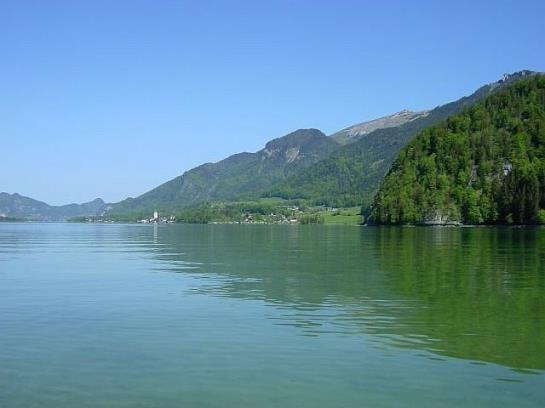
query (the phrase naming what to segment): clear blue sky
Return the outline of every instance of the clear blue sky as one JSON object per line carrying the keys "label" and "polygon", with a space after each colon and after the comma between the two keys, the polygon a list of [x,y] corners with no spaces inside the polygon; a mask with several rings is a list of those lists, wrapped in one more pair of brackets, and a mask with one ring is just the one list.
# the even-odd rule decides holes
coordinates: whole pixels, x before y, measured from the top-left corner
{"label": "clear blue sky", "polygon": [[545,1],[363,1],[194,1],[48,1],[2,0],[0,12],[0,191],[17,192],[54,204],[87,201],[99,196],[110,202],[138,195],[201,163],[219,160],[235,152],[259,150],[266,141],[299,128],[316,127],[328,134],[346,126],[408,108],[415,110],[430,108],[465,95],[485,83],[497,80],[503,73],[526,69],[545,71]]}

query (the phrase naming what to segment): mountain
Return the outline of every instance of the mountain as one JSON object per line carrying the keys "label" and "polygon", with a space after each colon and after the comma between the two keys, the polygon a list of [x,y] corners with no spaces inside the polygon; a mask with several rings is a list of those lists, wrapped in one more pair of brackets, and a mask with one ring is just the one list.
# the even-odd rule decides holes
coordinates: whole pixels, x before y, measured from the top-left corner
{"label": "mountain", "polygon": [[354,142],[341,147],[326,158],[281,181],[267,192],[265,196],[276,196],[291,199],[297,198],[306,199],[314,203],[340,207],[359,206],[368,207],[388,170],[401,149],[424,128],[431,126],[452,115],[459,113],[490,95],[503,89],[511,84],[536,74],[526,70],[505,76],[499,81],[483,86],[471,95],[433,109],[398,126],[378,129],[372,131]]}
{"label": "mountain", "polygon": [[455,223],[483,224],[512,223],[518,224],[545,223],[545,75],[537,75],[527,79],[511,84],[460,114],[452,116],[436,125],[426,129],[402,150],[385,179],[372,205],[371,222],[378,224],[430,223],[434,224]]}
{"label": "mountain", "polygon": [[424,128],[435,124],[451,115],[458,113],[509,85],[534,74],[530,71],[521,71],[510,75],[506,75],[499,81],[483,86],[471,95],[428,111],[420,112],[401,111],[396,114],[351,126],[328,137],[317,129],[302,129],[266,143],[265,148],[255,153],[239,153],[216,163],[208,163],[192,169],[136,198],[129,198],[111,206],[108,215],[143,215],[157,209],[163,212],[192,206],[207,201],[247,200],[274,196],[290,199],[305,199],[312,203],[336,206],[369,206],[383,178],[400,150]]}
{"label": "mountain", "polygon": [[241,153],[233,155],[217,163],[208,163],[190,170],[181,175],[136,198],[130,198],[113,205],[108,214],[142,213],[157,210],[166,211],[189,206],[205,201],[219,201],[246,198],[257,198],[278,181],[307,167],[327,156],[339,148],[340,144],[316,129],[301,129],[282,137],[269,141],[262,150],[255,153]]}
{"label": "mountain", "polygon": [[26,219],[40,221],[58,221],[77,216],[89,216],[101,214],[108,206],[102,199],[98,198],[90,202],[79,204],[71,204],[60,206],[51,206],[44,202],[20,195],[16,193],[11,194],[0,192],[0,217],[5,217]]}
{"label": "mountain", "polygon": [[394,114],[369,121],[360,123],[346,128],[331,135],[334,140],[343,145],[352,143],[360,139],[364,136],[378,129],[396,127],[419,118],[424,117],[428,114],[428,111],[414,112],[407,110],[403,110]]}

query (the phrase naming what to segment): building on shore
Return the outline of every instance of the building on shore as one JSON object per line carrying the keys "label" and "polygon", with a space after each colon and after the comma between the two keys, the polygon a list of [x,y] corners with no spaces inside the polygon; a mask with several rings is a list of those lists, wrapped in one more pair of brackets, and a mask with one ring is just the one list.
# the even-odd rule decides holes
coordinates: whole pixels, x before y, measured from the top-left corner
{"label": "building on shore", "polygon": [[146,218],[136,221],[139,223],[153,223],[158,224],[158,223],[162,224],[166,224],[175,223],[175,218],[174,216],[166,217],[161,217],[158,211],[156,209],[153,213],[153,217],[148,219]]}

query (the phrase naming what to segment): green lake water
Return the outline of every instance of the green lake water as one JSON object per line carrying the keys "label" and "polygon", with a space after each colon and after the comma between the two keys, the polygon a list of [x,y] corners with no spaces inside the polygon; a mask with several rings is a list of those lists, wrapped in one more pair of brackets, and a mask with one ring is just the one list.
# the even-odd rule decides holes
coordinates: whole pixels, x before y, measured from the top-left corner
{"label": "green lake water", "polygon": [[545,228],[375,228],[338,226],[7,224],[0,224],[0,407],[224,407],[507,407],[545,407]]}

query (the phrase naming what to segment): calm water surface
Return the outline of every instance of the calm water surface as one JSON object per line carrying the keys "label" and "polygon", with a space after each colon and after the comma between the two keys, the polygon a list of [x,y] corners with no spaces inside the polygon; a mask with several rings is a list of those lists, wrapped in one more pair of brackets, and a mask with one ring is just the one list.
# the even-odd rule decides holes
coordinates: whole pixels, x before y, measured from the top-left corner
{"label": "calm water surface", "polygon": [[372,228],[314,226],[154,225],[0,224],[0,407],[300,407],[487,407],[545,407],[545,229],[498,229]]}

